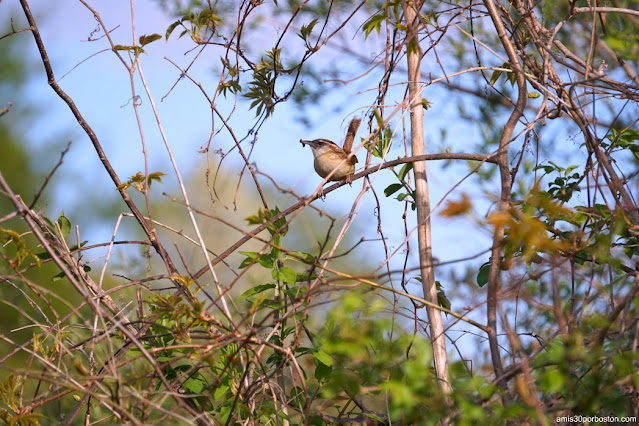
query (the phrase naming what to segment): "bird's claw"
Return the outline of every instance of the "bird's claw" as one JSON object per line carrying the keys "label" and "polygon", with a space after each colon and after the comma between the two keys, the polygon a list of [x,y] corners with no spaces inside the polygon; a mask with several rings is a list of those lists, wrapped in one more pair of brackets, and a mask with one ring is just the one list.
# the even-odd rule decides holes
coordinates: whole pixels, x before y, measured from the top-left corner
{"label": "bird's claw", "polygon": [[352,176],[353,176],[352,174],[348,174],[346,177],[346,183],[348,183],[352,188]]}
{"label": "bird's claw", "polygon": [[326,199],[326,194],[324,192],[323,187],[321,187],[318,192],[317,197],[317,198],[321,198],[324,202]]}

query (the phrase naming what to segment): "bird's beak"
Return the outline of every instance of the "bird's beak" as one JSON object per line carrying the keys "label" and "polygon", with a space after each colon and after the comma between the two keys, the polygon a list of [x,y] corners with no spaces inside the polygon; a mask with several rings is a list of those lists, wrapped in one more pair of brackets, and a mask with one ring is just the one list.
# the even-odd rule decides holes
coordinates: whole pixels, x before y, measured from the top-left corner
{"label": "bird's beak", "polygon": [[308,141],[306,141],[302,139],[300,139],[300,142],[304,148],[306,144],[310,142]]}

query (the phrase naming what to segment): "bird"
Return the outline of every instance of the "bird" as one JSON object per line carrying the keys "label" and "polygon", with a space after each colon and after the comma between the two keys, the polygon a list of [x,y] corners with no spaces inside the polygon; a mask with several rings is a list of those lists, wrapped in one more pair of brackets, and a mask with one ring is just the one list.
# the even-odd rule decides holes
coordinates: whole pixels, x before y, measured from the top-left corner
{"label": "bird", "polygon": [[358,161],[354,154],[346,151],[330,140],[326,139],[305,140],[301,139],[302,146],[308,145],[312,150],[314,157],[314,169],[320,177],[327,178],[330,174],[329,181],[339,181],[347,177],[352,175],[355,169],[355,165]]}
{"label": "bird", "polygon": [[339,181],[345,178],[350,182],[350,178],[355,170],[355,165],[358,161],[356,156],[351,151],[353,140],[361,120],[355,117],[351,122],[349,126],[343,148],[331,141],[327,139],[304,140],[300,139],[302,146],[308,145],[312,150],[314,157],[314,168],[318,175],[331,181]]}

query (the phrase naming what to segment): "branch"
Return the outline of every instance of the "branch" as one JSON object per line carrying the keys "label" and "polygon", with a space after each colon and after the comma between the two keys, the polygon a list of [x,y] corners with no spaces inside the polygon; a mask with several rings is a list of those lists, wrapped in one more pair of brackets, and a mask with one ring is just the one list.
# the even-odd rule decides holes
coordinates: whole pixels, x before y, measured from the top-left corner
{"label": "branch", "polygon": [[639,16],[639,10],[635,10],[622,8],[608,7],[575,7],[573,10],[574,13],[590,13],[588,14],[597,13],[619,13],[623,14]]}
{"label": "branch", "polygon": [[[48,56],[32,13],[26,0],[20,0],[23,10],[28,21],[42,60],[47,75],[48,83],[55,92],[69,107],[78,122],[90,139],[99,158],[116,187],[121,186],[121,181],[108,160],[95,133],[86,121],[73,101],[60,87],[55,78]],[[173,264],[168,254],[157,238],[157,236],[152,228],[144,221],[143,216],[128,194],[125,189],[119,189],[122,198],[141,226],[156,251],[160,255],[171,275],[178,275],[178,270]],[[183,288],[180,283],[173,281],[174,285],[178,288]],[[188,292],[184,292],[187,298],[190,296]]]}
{"label": "branch", "polygon": [[[351,182],[384,169],[407,163],[413,162],[443,160],[451,160],[455,159],[484,162],[496,164],[497,162],[493,155],[456,153],[441,153],[437,154],[427,154],[419,156],[408,157],[372,166],[358,173],[354,174],[351,178]],[[240,239],[217,257],[211,261],[211,266],[215,266],[235,251],[244,244],[266,229],[267,225],[264,224],[257,227],[252,231]],[[309,204],[313,201],[322,197],[317,194],[293,205],[272,218],[272,223],[291,214],[301,208]],[[324,195],[334,191],[347,184],[346,179],[334,184],[323,190]],[[208,271],[208,266],[204,266],[193,275],[194,280],[198,278]]]}
{"label": "branch", "polygon": [[[452,394],[452,388],[450,384],[443,321],[441,312],[432,306],[437,304],[437,291],[433,266],[431,234],[431,212],[426,167],[424,162],[415,162],[413,168],[415,183],[415,200],[417,212],[418,248],[424,298],[429,302],[426,306],[431,335],[435,372],[440,390],[445,394]],[[408,93],[408,107],[410,111],[410,143],[413,156],[420,156],[424,154],[424,109],[422,105],[421,68],[421,50],[418,36],[419,22],[418,18],[421,2],[414,0],[403,2],[404,22],[408,29],[406,33],[407,41]],[[443,420],[443,424],[447,424],[449,420]]]}
{"label": "branch", "polygon": [[[499,205],[499,211],[505,211],[510,207],[511,187],[511,177],[508,159],[508,148],[516,125],[524,112],[527,100],[527,89],[523,70],[516,51],[506,31],[500,15],[493,0],[483,0],[485,4],[501,43],[507,53],[509,61],[516,77],[518,88],[518,97],[516,105],[507,122],[502,133],[496,158],[499,166],[501,183],[501,195]],[[493,246],[491,250],[487,297],[487,325],[489,329],[488,337],[492,361],[496,377],[503,377],[503,368],[497,334],[497,316],[498,298],[500,278],[501,254],[504,242],[504,225],[496,226],[493,237]],[[508,390],[507,382],[501,380],[497,383],[504,391]]]}

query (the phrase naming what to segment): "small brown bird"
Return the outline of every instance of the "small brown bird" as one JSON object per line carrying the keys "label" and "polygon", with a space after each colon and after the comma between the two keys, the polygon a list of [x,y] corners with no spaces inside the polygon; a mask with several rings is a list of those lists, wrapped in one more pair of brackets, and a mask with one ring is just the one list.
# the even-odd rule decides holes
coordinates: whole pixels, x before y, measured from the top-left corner
{"label": "small brown bird", "polygon": [[314,167],[317,173],[324,179],[331,174],[329,181],[338,181],[347,178],[350,182],[350,177],[353,173],[355,169],[355,164],[359,161],[351,151],[353,141],[361,120],[355,117],[351,122],[349,126],[343,149],[328,139],[300,140],[303,146],[307,144],[311,147],[314,157]]}
{"label": "small brown bird", "polygon": [[331,141],[326,139],[316,139],[314,140],[300,140],[303,146],[307,144],[311,147],[314,157],[314,166],[315,170],[322,178],[326,178],[331,172],[333,172],[328,181],[338,181],[343,179],[352,174],[355,169],[355,165],[358,161],[354,154],[347,152]]}

